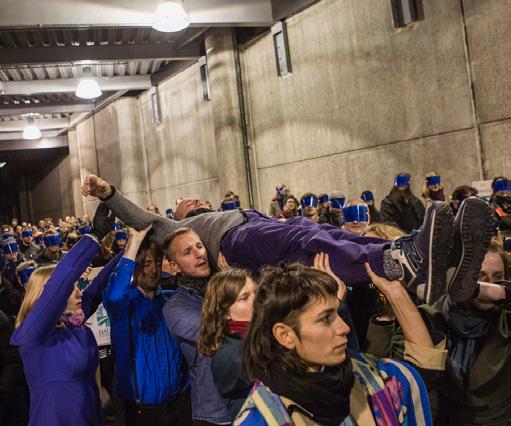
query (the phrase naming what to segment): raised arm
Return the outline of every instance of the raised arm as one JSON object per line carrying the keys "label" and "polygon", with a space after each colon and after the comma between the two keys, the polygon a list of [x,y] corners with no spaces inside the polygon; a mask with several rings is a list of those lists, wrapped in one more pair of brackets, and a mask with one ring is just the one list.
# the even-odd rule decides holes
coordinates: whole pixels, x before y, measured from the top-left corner
{"label": "raised arm", "polygon": [[118,263],[114,273],[110,275],[108,286],[103,295],[103,303],[109,314],[119,317],[123,317],[128,321],[129,297],[129,291],[131,282],[134,272],[136,263],[135,261],[138,250],[141,244],[151,227],[151,225],[140,231],[136,231],[134,228],[128,227],[129,236],[127,246],[123,256]]}
{"label": "raised arm", "polygon": [[152,224],[155,231],[150,237],[156,244],[161,245],[166,236],[173,230],[172,220],[145,210],[126,198],[118,191],[106,181],[94,175],[90,175],[85,178],[82,188],[82,194],[85,196],[90,195],[98,198],[102,200],[104,204],[112,210],[116,216],[129,226],[139,230],[143,229]]}
{"label": "raised arm", "polygon": [[84,290],[82,296],[82,306],[85,318],[89,318],[97,309],[102,300],[102,294],[107,285],[110,276],[123,254],[123,250],[112,259],[109,262],[99,273],[93,280]]}
{"label": "raised arm", "polygon": [[93,236],[84,235],[61,260],[58,264],[45,285],[41,295],[32,308],[26,318],[12,336],[11,343],[16,346],[36,346],[53,331],[66,307],[67,301],[71,294],[78,279],[99,252],[100,246]]}

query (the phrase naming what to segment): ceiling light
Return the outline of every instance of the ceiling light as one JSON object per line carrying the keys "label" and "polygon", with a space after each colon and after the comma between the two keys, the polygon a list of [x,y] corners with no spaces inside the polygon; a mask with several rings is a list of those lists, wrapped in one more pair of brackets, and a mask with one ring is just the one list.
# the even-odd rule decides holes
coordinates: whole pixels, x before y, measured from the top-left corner
{"label": "ceiling light", "polygon": [[6,166],[6,162],[0,162],[0,168],[4,168],[2,167]]}
{"label": "ceiling light", "polygon": [[92,69],[89,67],[84,67],[83,72],[84,78],[79,81],[75,94],[78,97],[84,99],[94,99],[99,97],[103,94],[98,84],[92,77]]}
{"label": "ceiling light", "polygon": [[24,129],[22,135],[23,139],[33,140],[40,139],[42,135],[39,129],[35,124],[33,116],[27,119],[28,123],[27,125]]}
{"label": "ceiling light", "polygon": [[182,2],[178,1],[168,1],[159,5],[156,10],[152,27],[157,31],[166,32],[176,32],[186,28],[190,25],[190,21],[188,15],[183,7]]}

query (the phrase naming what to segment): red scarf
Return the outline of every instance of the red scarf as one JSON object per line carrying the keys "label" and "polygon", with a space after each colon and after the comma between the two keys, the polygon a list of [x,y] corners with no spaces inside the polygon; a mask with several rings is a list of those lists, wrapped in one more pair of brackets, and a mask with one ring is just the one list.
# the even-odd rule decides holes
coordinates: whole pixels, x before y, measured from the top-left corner
{"label": "red scarf", "polygon": [[243,336],[245,337],[248,326],[251,323],[248,321],[230,321],[228,324],[228,328],[227,332],[230,334],[235,334]]}

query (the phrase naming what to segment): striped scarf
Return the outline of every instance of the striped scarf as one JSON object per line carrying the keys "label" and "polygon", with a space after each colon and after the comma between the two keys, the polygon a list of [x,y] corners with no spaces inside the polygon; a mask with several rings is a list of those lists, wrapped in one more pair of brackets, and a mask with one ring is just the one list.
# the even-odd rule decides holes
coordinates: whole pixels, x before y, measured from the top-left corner
{"label": "striped scarf", "polygon": [[354,373],[365,391],[370,408],[377,426],[432,426],[431,413],[427,391],[423,381],[418,372],[407,363],[386,358],[378,359],[368,354],[352,354],[352,361]]}

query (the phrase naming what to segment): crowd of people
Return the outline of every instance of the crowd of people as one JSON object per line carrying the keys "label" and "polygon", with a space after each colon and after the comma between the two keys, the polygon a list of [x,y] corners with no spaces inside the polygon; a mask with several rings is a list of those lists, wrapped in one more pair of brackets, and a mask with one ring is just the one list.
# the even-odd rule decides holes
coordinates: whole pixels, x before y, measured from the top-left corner
{"label": "crowd of people", "polygon": [[[509,252],[511,247],[511,182],[504,176],[494,178],[490,200],[479,199],[476,188],[462,185],[446,196],[439,172],[426,174],[420,198],[412,193],[410,173],[398,173],[379,210],[371,190],[349,198],[341,191],[295,196],[285,184],[279,184],[267,212],[240,209],[240,198],[229,190],[216,211],[209,202],[189,197],[181,198],[163,214],[153,202],[144,208],[131,202],[109,183],[94,175],[85,177],[82,195],[97,198],[100,203],[93,218],[41,219],[36,226],[16,219],[2,226],[0,268],[0,425],[77,425],[263,425],[383,426],[398,425],[511,425],[511,292]],[[90,323],[104,309],[109,331],[108,343],[99,340]]]}

